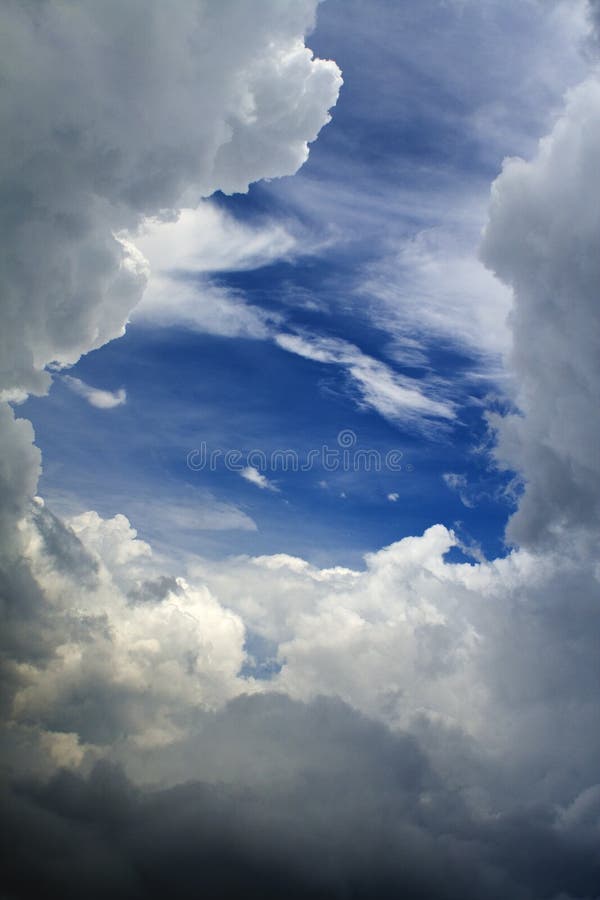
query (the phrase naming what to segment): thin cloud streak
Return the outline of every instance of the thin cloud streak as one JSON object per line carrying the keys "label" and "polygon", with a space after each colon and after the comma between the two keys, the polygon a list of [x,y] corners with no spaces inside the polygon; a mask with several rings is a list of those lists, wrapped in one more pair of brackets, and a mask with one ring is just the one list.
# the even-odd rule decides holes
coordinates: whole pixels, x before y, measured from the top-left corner
{"label": "thin cloud streak", "polygon": [[112,409],[126,404],[127,396],[125,389],[121,388],[115,391],[110,391],[99,389],[87,384],[80,379],[69,375],[63,375],[62,380],[70,390],[85,399],[92,406],[99,409]]}

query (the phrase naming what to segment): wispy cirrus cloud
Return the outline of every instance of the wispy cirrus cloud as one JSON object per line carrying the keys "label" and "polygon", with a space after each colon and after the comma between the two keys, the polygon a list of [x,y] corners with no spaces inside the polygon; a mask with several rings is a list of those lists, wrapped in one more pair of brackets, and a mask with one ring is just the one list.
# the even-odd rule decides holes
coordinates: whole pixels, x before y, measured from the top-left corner
{"label": "wispy cirrus cloud", "polygon": [[443,480],[447,487],[458,494],[462,504],[469,509],[475,507],[475,502],[469,494],[469,487],[466,475],[459,473],[448,472],[443,474]]}
{"label": "wispy cirrus cloud", "polygon": [[436,227],[423,230],[408,239],[398,240],[387,256],[366,267],[363,280],[357,289],[359,296],[365,300],[372,321],[397,338],[400,344],[406,335],[429,342],[442,341],[460,348],[474,359],[474,368],[500,378],[503,374],[503,361],[510,348],[511,335],[507,320],[511,305],[511,292],[487,270],[477,256],[479,240],[479,225],[475,211]]}
{"label": "wispy cirrus cloud", "polygon": [[149,271],[148,284],[141,302],[132,315],[133,322],[156,327],[177,326],[206,334],[257,339],[268,339],[271,327],[281,322],[281,317],[248,302],[241,293],[219,283],[214,277],[217,273],[258,269],[275,261],[291,259],[296,249],[297,240],[283,224],[267,221],[250,225],[237,220],[210,201],[203,201],[196,209],[184,209],[173,220],[145,219],[135,234],[127,236],[148,262]]}
{"label": "wispy cirrus cloud", "polygon": [[161,273],[192,273],[202,274],[248,270],[261,267],[277,259],[291,258],[296,250],[297,241],[293,234],[280,222],[265,220],[256,224],[251,224],[238,220],[211,201],[204,201],[194,209],[188,208],[182,209],[177,216],[167,220],[157,217],[144,220],[135,234],[128,236],[140,250],[149,262],[152,272]]}
{"label": "wispy cirrus cloud", "polygon": [[283,333],[275,334],[275,341],[282,349],[318,363],[338,366],[343,370],[358,393],[359,403],[371,408],[393,423],[411,423],[416,425],[430,421],[451,421],[455,416],[454,403],[443,396],[439,385],[425,379],[420,380],[400,374],[385,363],[364,353],[356,346],[344,340],[311,334]]}

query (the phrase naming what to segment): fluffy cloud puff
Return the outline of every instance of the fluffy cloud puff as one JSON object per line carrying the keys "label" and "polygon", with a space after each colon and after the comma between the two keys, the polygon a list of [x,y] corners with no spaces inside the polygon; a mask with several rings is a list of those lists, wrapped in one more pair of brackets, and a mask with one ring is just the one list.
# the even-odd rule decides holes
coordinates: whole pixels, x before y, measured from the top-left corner
{"label": "fluffy cloud puff", "polygon": [[[50,641],[48,655],[38,659],[14,660],[11,671],[14,688],[11,711],[13,722],[40,726],[44,731],[76,735],[79,744],[110,745],[124,741],[134,747],[172,742],[180,733],[184,717],[197,708],[214,708],[241,691],[242,684],[237,677],[244,661],[244,626],[236,614],[222,607],[204,586],[192,587],[183,580],[159,575],[153,567],[150,547],[139,539],[123,515],[104,522],[95,512],[78,516],[66,527],[41,505],[22,527],[24,557],[44,599],[42,613],[22,622],[30,631],[41,630]],[[243,689],[251,690],[252,682],[244,682]]]}
{"label": "fluffy cloud puff", "polygon": [[[339,696],[354,707],[393,726],[418,732],[428,723],[440,723],[472,738],[483,753],[502,760],[515,783],[525,777],[529,795],[564,797],[589,786],[600,745],[592,722],[599,709],[594,685],[599,674],[593,647],[600,621],[596,600],[600,589],[598,568],[586,553],[571,544],[568,554],[515,552],[491,563],[451,564],[443,558],[456,539],[443,526],[434,526],[421,537],[407,538],[367,557],[365,570],[316,569],[301,560],[283,556],[242,559],[199,569],[196,574],[224,604],[236,610],[251,631],[261,634],[276,647],[280,670],[270,685],[306,702],[324,691]],[[545,775],[535,783],[524,773],[537,764]],[[578,776],[564,768],[564,759],[577,760]]]}

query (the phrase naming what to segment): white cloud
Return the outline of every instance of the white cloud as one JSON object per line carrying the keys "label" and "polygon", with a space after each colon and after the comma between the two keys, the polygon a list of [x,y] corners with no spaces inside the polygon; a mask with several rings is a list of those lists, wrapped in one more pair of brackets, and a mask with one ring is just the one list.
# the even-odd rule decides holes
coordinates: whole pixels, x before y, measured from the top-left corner
{"label": "white cloud", "polygon": [[269,337],[274,327],[280,323],[280,316],[248,303],[238,293],[210,282],[188,275],[187,278],[168,278],[159,276],[152,278],[143,300],[132,316],[132,320],[138,323],[164,327],[180,326],[193,331],[216,335],[264,340]]}
{"label": "white cloud", "polygon": [[250,466],[245,466],[240,472],[241,477],[263,490],[268,490],[276,492],[280,489],[266,477],[262,474],[254,467]]}
{"label": "white cloud", "polygon": [[148,261],[150,272],[149,281],[142,300],[132,315],[132,321],[161,326],[177,325],[201,332],[226,336],[266,339],[282,317],[247,303],[240,294],[217,283],[209,277],[221,271],[231,271],[258,268],[279,259],[291,258],[296,246],[296,239],[280,224],[265,223],[253,227],[236,221],[215,205],[205,201],[195,209],[183,209],[174,221],[144,220],[136,235],[130,237]]}
{"label": "white cloud", "polygon": [[[308,144],[329,119],[328,109],[335,104],[341,80],[335,63],[314,59],[302,38],[314,22],[315,0],[286,3],[268,0],[257,9],[240,0],[224,5],[176,0],[167,8],[158,0],[149,0],[141,15],[136,2],[124,6],[83,0],[74,10],[58,0],[49,0],[42,5],[9,3],[4,9],[0,51],[2,83],[12,86],[1,112],[0,129],[5,138],[0,156],[0,173],[6,192],[2,209],[4,326],[0,343],[1,390],[45,392],[50,380],[43,368],[51,362],[69,366],[83,354],[122,334],[130,312],[141,298],[149,271],[143,256],[122,235],[135,232],[142,219],[193,206],[218,189],[228,193],[246,190],[252,181],[295,173],[308,156]],[[248,257],[266,252],[260,238]],[[271,238],[285,243],[285,237],[271,230]]]}
{"label": "white cloud", "polygon": [[267,221],[255,226],[238,221],[211,201],[204,201],[194,209],[182,209],[176,217],[167,221],[157,218],[144,220],[135,235],[128,235],[148,261],[152,272],[157,274],[178,273],[214,274],[218,272],[237,271],[259,268],[275,260],[292,256],[296,247],[296,238],[281,224]]}
{"label": "white cloud", "polygon": [[65,523],[79,539],[87,550],[109,570],[113,579],[118,580],[122,575],[130,581],[143,576],[145,565],[152,555],[152,550],[148,543],[138,538],[137,531],[123,514],[118,514],[112,518],[104,520],[94,511],[88,511],[66,519]]}
{"label": "white cloud", "polygon": [[408,334],[414,339],[443,339],[480,358],[485,372],[500,377],[502,360],[510,345],[510,332],[507,319],[511,303],[511,292],[489,273],[477,257],[478,236],[470,223],[459,223],[423,231],[400,244],[395,253],[371,266],[358,292],[366,298],[374,321],[397,338],[400,347]]}
{"label": "white cloud", "polygon": [[17,524],[27,513],[30,501],[35,496],[41,468],[41,454],[38,448],[33,445],[34,434],[32,425],[28,420],[16,417],[12,408],[7,403],[0,403],[0,430],[2,451],[0,458],[0,564],[12,564],[19,555],[19,535]]}
{"label": "white cloud", "polygon": [[[15,687],[13,714],[17,721],[32,717],[45,724],[45,730],[76,733],[81,743],[101,745],[121,740],[120,734],[133,748],[167,743],[180,736],[179,716],[187,709],[217,706],[236,693],[237,674],[244,660],[244,627],[238,616],[220,606],[205,587],[192,588],[182,579],[161,576],[154,563],[149,545],[139,540],[124,515],[105,521],[92,511],[73,518],[68,529],[42,507],[37,507],[31,527],[24,532],[26,558],[60,629],[53,635],[56,642],[51,657],[14,665]],[[39,620],[30,622],[32,628],[44,627]],[[77,576],[74,580],[73,561],[77,560]]]}
{"label": "white cloud", "polygon": [[214,531],[228,530],[257,531],[257,526],[250,516],[232,504],[217,501],[211,498],[192,500],[188,503],[180,501],[176,503],[156,502],[132,504],[132,512],[137,512],[141,522],[149,515],[155,516],[160,519],[161,527],[175,532]]}
{"label": "white cloud", "polygon": [[385,418],[395,423],[405,423],[424,424],[428,419],[449,420],[455,416],[452,401],[428,395],[441,394],[439,386],[405,376],[393,371],[388,365],[365,354],[357,347],[343,340],[318,336],[280,333],[275,336],[275,341],[281,348],[315,362],[338,365],[345,371],[351,383],[357,390],[362,404],[372,408]]}
{"label": "white cloud", "polygon": [[394,492],[387,494],[387,498],[389,502],[395,503],[397,502],[399,498],[399,494]]}
{"label": "white cloud", "polygon": [[[277,644],[282,671],[272,679],[272,687],[306,700],[323,693],[333,693],[369,715],[376,715],[389,724],[419,731],[425,722],[439,722],[470,735],[484,755],[504,760],[516,785],[533,763],[548,774],[546,780],[529,786],[530,795],[581,789],[586,778],[594,780],[594,755],[600,747],[589,718],[592,705],[597,708],[593,674],[587,669],[595,638],[589,630],[596,617],[597,572],[595,562],[572,546],[570,554],[515,552],[505,559],[474,564],[450,564],[443,557],[457,541],[443,526],[434,526],[421,537],[408,538],[367,556],[365,571],[319,570],[300,560],[242,559],[203,565],[194,572],[226,606],[231,606],[249,627]],[[564,758],[578,758],[579,774],[564,767]],[[561,721],[570,723],[568,731],[558,725]]]}
{"label": "white cloud", "polygon": [[90,405],[100,409],[111,409],[125,404],[127,398],[125,389],[121,388],[113,392],[92,387],[76,377],[66,375],[61,377],[65,384],[75,393],[87,400]]}

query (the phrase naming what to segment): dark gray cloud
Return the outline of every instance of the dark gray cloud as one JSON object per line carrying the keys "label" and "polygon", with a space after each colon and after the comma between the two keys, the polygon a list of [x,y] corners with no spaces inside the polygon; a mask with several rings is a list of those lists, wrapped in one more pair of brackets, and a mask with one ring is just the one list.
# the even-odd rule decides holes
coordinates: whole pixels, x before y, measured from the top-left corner
{"label": "dark gray cloud", "polygon": [[587,0],[589,10],[592,21],[596,29],[600,28],[600,4],[599,0]]}
{"label": "dark gray cloud", "polygon": [[169,593],[176,593],[180,591],[180,587],[175,577],[161,575],[154,579],[150,579],[145,581],[138,587],[133,588],[128,595],[132,602],[159,602],[165,599]]}
{"label": "dark gray cloud", "polygon": [[32,505],[32,518],[42,542],[40,550],[50,558],[57,571],[67,573],[78,580],[84,590],[91,590],[97,585],[98,563],[94,558],[84,547],[73,532],[38,498],[37,502]]}
{"label": "dark gray cloud", "polygon": [[[62,897],[192,898],[374,898],[408,897],[423,900],[541,900],[594,897],[600,873],[595,844],[598,828],[581,831],[576,820],[568,824],[551,808],[518,807],[501,816],[486,816],[469,811],[459,788],[442,782],[413,738],[393,734],[337,702],[320,700],[306,707],[279,696],[240,698],[214,718],[214,732],[229,746],[233,731],[241,746],[250,738],[250,752],[264,750],[271,762],[271,777],[260,784],[232,768],[219,782],[192,782],[155,790],[136,788],[118,769],[101,763],[86,777],[64,772],[45,783],[12,783],[4,788],[3,887],[16,900],[33,896]],[[265,729],[257,744],[256,718]],[[196,752],[206,752],[199,737]]]}

